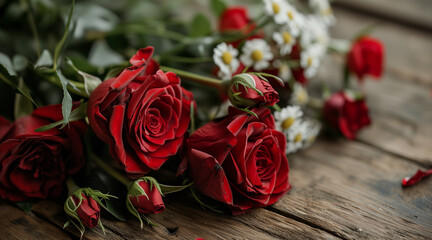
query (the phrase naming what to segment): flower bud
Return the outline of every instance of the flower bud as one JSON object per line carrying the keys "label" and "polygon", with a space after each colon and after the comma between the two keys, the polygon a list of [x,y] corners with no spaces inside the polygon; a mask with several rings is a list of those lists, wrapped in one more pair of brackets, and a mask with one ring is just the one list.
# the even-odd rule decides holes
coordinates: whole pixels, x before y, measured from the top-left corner
{"label": "flower bud", "polygon": [[[228,83],[228,96],[230,100],[233,105],[239,108],[243,108],[265,106],[271,106],[280,100],[278,94],[264,77],[262,77],[263,73],[257,74],[259,73],[243,73],[234,76]],[[283,81],[273,76],[271,76],[281,81]]]}
{"label": "flower bud", "polygon": [[82,193],[81,196],[82,196],[81,200],[73,195],[69,197],[73,199],[73,200],[76,206],[78,206],[77,210],[76,211],[84,226],[89,227],[94,227],[98,225],[100,217],[100,207],[96,201],[92,198],[87,196]]}
{"label": "flower bud", "polygon": [[[142,220],[140,214],[156,214],[165,211],[165,206],[162,200],[162,192],[159,185],[155,179],[150,177],[142,177],[132,183],[128,190],[127,199],[127,207],[130,212],[140,220],[142,228]],[[150,220],[144,217],[146,221],[150,224],[152,224]]]}

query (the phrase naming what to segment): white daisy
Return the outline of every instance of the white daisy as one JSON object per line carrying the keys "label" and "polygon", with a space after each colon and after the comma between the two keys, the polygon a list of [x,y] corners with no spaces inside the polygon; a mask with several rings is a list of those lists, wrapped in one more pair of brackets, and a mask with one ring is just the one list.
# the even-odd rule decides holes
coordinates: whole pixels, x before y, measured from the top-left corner
{"label": "white daisy", "polygon": [[289,4],[285,4],[282,14],[279,14],[274,17],[276,23],[281,24],[286,24],[291,29],[291,33],[297,35],[301,34],[300,33],[300,29],[302,29],[304,20],[304,16],[299,12],[298,12],[294,6]]}
{"label": "white daisy", "polygon": [[215,63],[219,68],[218,76],[224,80],[226,79],[230,79],[239,66],[239,60],[237,59],[238,51],[231,45],[225,44],[227,43],[223,42],[215,47],[213,51],[213,59]]}
{"label": "white daisy", "polygon": [[317,120],[309,119],[310,120],[305,120],[305,124],[307,125],[305,135],[303,139],[303,149],[310,147],[315,141],[321,129],[322,124],[318,121]]}
{"label": "white daisy", "polygon": [[261,39],[255,39],[246,41],[242,49],[242,54],[240,57],[241,62],[247,67],[252,67],[257,71],[265,69],[269,66],[269,62],[273,57],[270,46],[266,42],[265,40]]}
{"label": "white daisy", "polygon": [[300,105],[302,106],[306,104],[309,100],[309,97],[306,88],[305,88],[299,83],[295,82],[293,86],[293,90],[291,94],[290,104],[296,105]]}
{"label": "white daisy", "polygon": [[316,14],[322,18],[323,22],[327,25],[334,25],[334,24],[336,21],[335,16],[334,18],[333,12],[328,0],[309,0],[309,4],[311,8],[313,8]]}
{"label": "white daisy", "polygon": [[295,152],[303,147],[303,142],[305,137],[307,133],[307,128],[308,126],[306,122],[302,121],[301,121],[292,126],[287,132],[286,134],[287,140],[286,150],[286,154]]}
{"label": "white daisy", "polygon": [[[286,4],[284,1],[280,0],[264,0],[264,7],[267,14],[274,17],[279,15],[282,14]],[[276,22],[276,17],[275,20]]]}
{"label": "white daisy", "polygon": [[303,113],[301,110],[300,106],[288,106],[286,107],[281,109],[281,111],[278,111],[274,113],[276,128],[277,130],[282,132],[285,133],[290,130],[290,128],[294,126],[300,122],[303,115]]}
{"label": "white daisy", "polygon": [[296,41],[296,37],[299,36],[293,31],[292,31],[290,27],[286,26],[280,29],[280,31],[276,32],[273,33],[273,40],[276,42],[280,49],[280,53],[283,57],[284,56],[291,53],[292,48]]}
{"label": "white daisy", "polygon": [[321,45],[323,49],[327,49],[327,47],[330,41],[329,31],[327,26],[318,18],[316,16],[310,15],[306,17],[305,16],[304,27],[303,25],[300,41],[302,47],[306,48],[313,44],[319,44]]}
{"label": "white daisy", "polygon": [[306,78],[310,78],[314,76],[316,73],[320,64],[320,58],[322,54],[322,50],[320,46],[318,45],[311,45],[311,46],[301,52],[300,57],[300,64],[303,69],[304,69],[304,73]]}
{"label": "white daisy", "polygon": [[287,63],[278,59],[273,62],[273,66],[278,69],[278,75],[283,81],[287,83],[291,78],[292,74],[290,67]]}

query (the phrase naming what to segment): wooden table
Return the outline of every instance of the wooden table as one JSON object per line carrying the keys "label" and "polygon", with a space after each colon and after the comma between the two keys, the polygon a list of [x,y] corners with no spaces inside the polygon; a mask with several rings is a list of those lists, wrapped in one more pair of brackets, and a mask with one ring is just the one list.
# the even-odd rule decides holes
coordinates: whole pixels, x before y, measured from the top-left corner
{"label": "wooden table", "polygon": [[[84,239],[193,239],[197,238],[214,239],[301,239],[305,238],[352,239],[372,238],[387,239],[432,239],[432,178],[425,179],[417,185],[405,189],[401,187],[401,179],[413,174],[420,168],[432,168],[432,40],[430,16],[421,13],[430,13],[431,5],[428,1],[410,1],[410,6],[402,7],[395,1],[386,0],[387,5],[368,0],[368,6],[358,1],[336,2],[334,10],[339,23],[333,30],[333,36],[350,38],[352,33],[374,22],[380,22],[373,35],[381,39],[386,44],[386,72],[381,82],[367,81],[365,87],[374,124],[360,133],[357,141],[321,139],[309,149],[289,157],[290,167],[290,180],[294,188],[275,205],[236,217],[201,210],[195,203],[168,198],[166,212],[149,217],[159,226],[153,228],[146,226],[140,231],[138,221],[131,217],[127,223],[102,218],[107,232],[105,237],[99,228],[87,230]],[[61,229],[66,220],[61,204],[47,200],[35,204],[30,213],[25,213],[14,206],[0,201],[0,239],[66,239],[79,237],[78,231],[73,228]],[[341,59],[329,57],[321,71],[318,80],[328,80],[333,83],[340,78],[339,66]]]}

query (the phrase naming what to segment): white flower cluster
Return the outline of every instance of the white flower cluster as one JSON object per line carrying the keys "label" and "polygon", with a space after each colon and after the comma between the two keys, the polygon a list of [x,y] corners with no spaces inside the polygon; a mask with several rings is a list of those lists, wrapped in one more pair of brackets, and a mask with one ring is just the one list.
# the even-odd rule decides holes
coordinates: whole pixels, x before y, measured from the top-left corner
{"label": "white flower cluster", "polygon": [[301,110],[300,106],[292,105],[294,106],[288,106],[282,109],[278,112],[274,112],[275,121],[276,125],[276,129],[282,132],[285,136],[287,140],[286,149],[286,154],[293,153],[301,149],[309,147],[315,140],[318,135],[321,128],[321,124],[315,120],[309,120],[303,119],[303,113]]}

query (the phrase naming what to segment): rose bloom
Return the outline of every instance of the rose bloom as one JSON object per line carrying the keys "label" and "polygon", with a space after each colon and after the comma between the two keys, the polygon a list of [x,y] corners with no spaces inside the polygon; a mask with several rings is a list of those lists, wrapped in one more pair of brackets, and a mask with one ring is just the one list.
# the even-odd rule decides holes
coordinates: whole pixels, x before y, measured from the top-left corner
{"label": "rose bloom", "polygon": [[362,128],[369,125],[371,122],[369,115],[368,108],[364,100],[365,99],[356,100],[349,97],[346,93],[342,92],[337,92],[332,95],[324,104],[323,113],[324,120],[332,127],[339,130],[343,135],[349,139],[355,139],[356,133]]}
{"label": "rose bloom", "polygon": [[190,121],[190,106],[193,102],[193,97],[191,93],[180,86],[180,78],[171,72],[165,73],[157,69],[150,59],[154,49],[149,47],[144,49],[140,49],[136,55],[132,57],[130,61],[133,66],[126,69],[118,76],[105,81],[95,89],[90,98],[88,105],[88,116],[90,125],[95,133],[100,139],[109,144],[111,156],[119,162],[126,171],[131,174],[142,174],[159,169],[168,158],[176,154],[182,145],[184,137]]}
{"label": "rose bloom", "polygon": [[252,110],[259,118],[245,113],[232,107],[227,117],[210,122],[197,130],[189,137],[187,144],[187,152],[179,168],[179,174],[187,168],[195,186],[204,194],[229,206],[233,214],[241,214],[252,208],[268,206],[276,202],[291,188],[288,176],[289,169],[285,151],[286,140],[283,134],[275,129],[274,119],[269,109],[265,108],[256,108]]}
{"label": "rose bloom", "polygon": [[355,73],[360,81],[367,75],[369,75],[376,78],[380,78],[382,73],[384,62],[384,47],[380,41],[370,37],[366,36],[361,38],[354,42],[352,46],[350,51],[347,56],[348,67],[351,72]]}
{"label": "rose bloom", "polygon": [[[270,83],[262,79],[257,76],[251,74],[243,73],[244,74],[239,74],[233,77],[229,86],[228,95],[232,104],[235,106],[242,108],[242,107],[263,106],[271,106],[279,101],[279,96],[277,92],[273,88]],[[262,96],[256,91],[248,87],[238,84],[237,86],[236,82],[240,83],[241,82],[253,82],[256,89],[262,92]]]}
{"label": "rose bloom", "polygon": [[0,117],[0,196],[11,201],[21,201],[32,198],[41,198],[41,199],[58,197],[62,194],[64,182],[67,176],[77,173],[83,166],[85,162],[83,154],[83,150],[82,137],[86,128],[85,122],[81,121],[71,122],[62,129],[55,128],[42,132],[35,132],[34,130],[62,119],[61,110],[61,105],[51,105],[36,109],[31,115],[19,118],[15,122],[11,124],[5,119]]}
{"label": "rose bloom", "polygon": [[[256,27],[255,23],[252,21],[248,15],[247,9],[243,7],[228,7],[221,15],[219,19],[219,31],[222,33],[241,33],[246,35],[255,29]],[[262,38],[263,34],[262,33],[258,33],[246,39]],[[235,48],[240,42],[240,40],[234,42],[230,42]]]}
{"label": "rose bloom", "polygon": [[163,202],[162,197],[158,189],[157,189],[154,185],[150,191],[150,183],[143,180],[140,180],[138,183],[139,185],[142,189],[147,195],[148,196],[143,195],[139,196],[128,196],[131,202],[138,212],[142,214],[156,214],[164,211],[165,210],[165,206]]}
{"label": "rose bloom", "polygon": [[[98,203],[92,198],[85,195],[85,194],[81,194],[83,198],[80,205],[77,209],[76,211],[80,219],[84,226],[89,227],[94,227],[98,225],[100,217],[100,207]],[[79,203],[79,199],[73,195],[71,197],[76,205],[80,204]]]}

